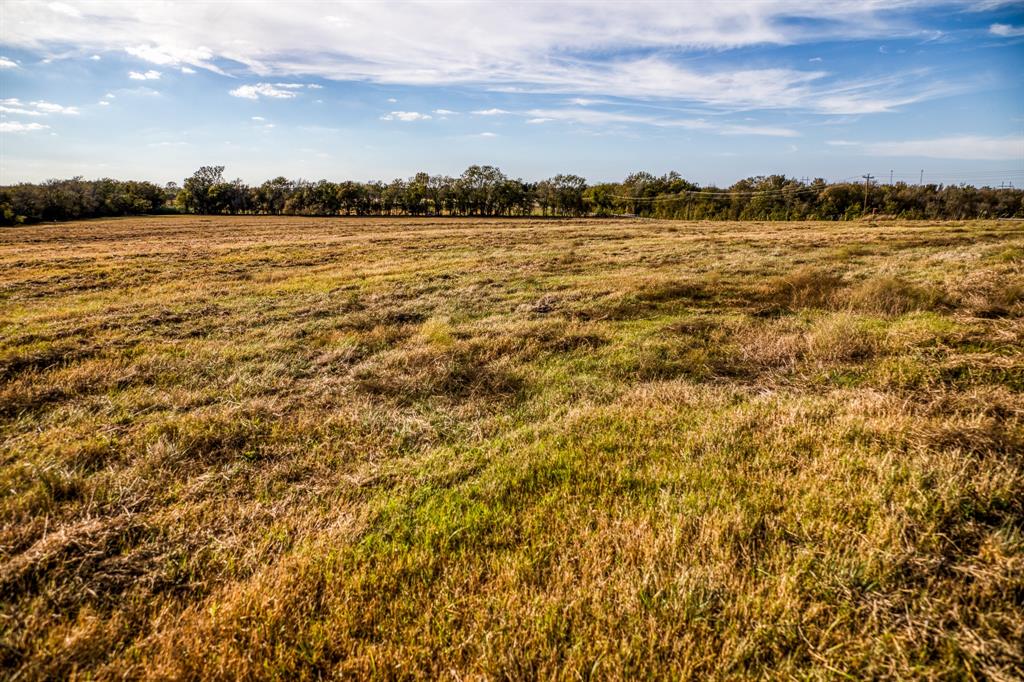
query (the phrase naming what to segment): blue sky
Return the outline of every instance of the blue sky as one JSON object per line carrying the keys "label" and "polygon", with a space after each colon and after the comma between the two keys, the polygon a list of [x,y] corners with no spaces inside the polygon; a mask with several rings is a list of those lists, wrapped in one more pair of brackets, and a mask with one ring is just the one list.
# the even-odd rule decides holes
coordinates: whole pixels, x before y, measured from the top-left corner
{"label": "blue sky", "polygon": [[766,1],[626,3],[269,3],[59,2],[3,0],[0,17],[0,183],[79,175],[179,182],[201,164],[223,164],[227,175],[258,183],[270,177],[389,180],[423,171],[456,175],[472,162],[498,165],[510,175],[536,180],[561,172],[578,173],[593,181],[620,179],[632,170],[675,171],[696,182],[725,184],[750,175],[777,173],[835,180],[871,174],[916,182],[922,168],[928,181],[1024,185],[1024,2]]}

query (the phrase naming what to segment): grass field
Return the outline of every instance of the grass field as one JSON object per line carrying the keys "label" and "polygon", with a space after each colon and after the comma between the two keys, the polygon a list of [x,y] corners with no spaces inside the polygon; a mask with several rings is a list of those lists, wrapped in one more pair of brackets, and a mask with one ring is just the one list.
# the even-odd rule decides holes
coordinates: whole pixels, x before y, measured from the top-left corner
{"label": "grass field", "polygon": [[1018,679],[1024,675],[1024,234],[1020,223],[737,223],[160,217],[0,229],[0,661],[6,677],[268,677],[591,678],[882,677]]}

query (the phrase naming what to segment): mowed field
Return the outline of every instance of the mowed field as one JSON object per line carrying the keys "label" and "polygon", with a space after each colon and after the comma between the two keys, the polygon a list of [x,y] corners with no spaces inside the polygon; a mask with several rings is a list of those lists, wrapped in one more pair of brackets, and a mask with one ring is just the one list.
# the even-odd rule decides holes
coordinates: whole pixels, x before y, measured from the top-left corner
{"label": "mowed field", "polygon": [[707,223],[619,221],[154,217],[0,229],[0,664],[2,677],[193,678],[791,678],[883,677],[1020,679],[1024,671],[1024,227],[1020,222]]}

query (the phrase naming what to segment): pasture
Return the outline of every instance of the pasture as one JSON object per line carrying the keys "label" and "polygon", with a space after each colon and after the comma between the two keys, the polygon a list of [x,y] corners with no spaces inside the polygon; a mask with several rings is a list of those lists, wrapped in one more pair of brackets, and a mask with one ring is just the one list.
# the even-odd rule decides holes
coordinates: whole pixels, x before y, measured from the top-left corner
{"label": "pasture", "polygon": [[167,216],[0,229],[0,664],[6,677],[187,678],[775,678],[894,677],[1014,679],[1024,675],[1024,232],[1019,222],[702,223],[628,220],[362,219]]}

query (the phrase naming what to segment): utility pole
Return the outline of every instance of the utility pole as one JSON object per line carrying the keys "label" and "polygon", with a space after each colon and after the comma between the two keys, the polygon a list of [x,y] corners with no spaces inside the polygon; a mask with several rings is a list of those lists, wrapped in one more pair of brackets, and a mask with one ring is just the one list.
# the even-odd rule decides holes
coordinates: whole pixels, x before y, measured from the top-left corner
{"label": "utility pole", "polygon": [[869,173],[861,177],[865,178],[865,190],[863,208],[863,210],[866,214],[866,209],[867,205],[869,188],[870,181],[875,177]]}
{"label": "utility pole", "polygon": [[893,183],[893,170],[890,170],[890,180],[889,185],[892,185]]}
{"label": "utility pole", "polygon": [[922,169],[921,168],[919,180],[919,185],[923,185],[923,176],[924,170]]}

